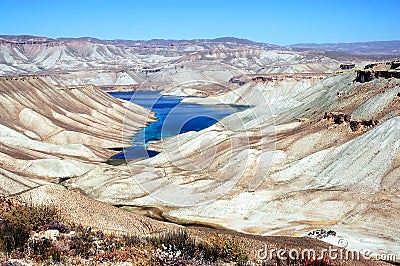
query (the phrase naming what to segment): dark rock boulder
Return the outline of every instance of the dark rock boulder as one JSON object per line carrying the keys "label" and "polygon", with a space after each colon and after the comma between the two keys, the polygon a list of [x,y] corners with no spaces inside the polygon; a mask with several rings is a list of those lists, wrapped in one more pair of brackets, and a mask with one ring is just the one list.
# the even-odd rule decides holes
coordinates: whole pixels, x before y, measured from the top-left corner
{"label": "dark rock boulder", "polygon": [[351,121],[350,123],[350,127],[353,132],[358,131],[361,127],[361,123],[357,121]]}

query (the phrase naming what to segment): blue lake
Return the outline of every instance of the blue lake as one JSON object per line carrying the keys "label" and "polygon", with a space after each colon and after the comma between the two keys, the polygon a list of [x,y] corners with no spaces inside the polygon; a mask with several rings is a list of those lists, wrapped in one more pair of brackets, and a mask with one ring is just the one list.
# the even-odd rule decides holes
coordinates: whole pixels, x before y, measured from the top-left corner
{"label": "blue lake", "polygon": [[224,117],[238,111],[241,111],[249,107],[242,106],[220,105],[203,105],[187,103],[182,103],[182,97],[164,96],[160,95],[158,91],[143,92],[108,92],[112,96],[135,103],[153,111],[156,115],[157,121],[149,124],[147,127],[139,131],[136,135],[132,137],[132,147],[126,148],[120,153],[110,159],[125,159],[129,160],[152,157],[158,154],[158,152],[147,149],[148,144],[164,138],[173,136],[190,131],[199,131],[212,125]]}

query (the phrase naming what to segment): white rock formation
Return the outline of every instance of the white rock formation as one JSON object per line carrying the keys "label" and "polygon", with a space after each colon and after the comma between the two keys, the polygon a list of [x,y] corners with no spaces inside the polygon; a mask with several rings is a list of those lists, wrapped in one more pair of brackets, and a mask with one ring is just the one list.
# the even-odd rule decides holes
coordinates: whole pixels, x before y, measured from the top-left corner
{"label": "white rock formation", "polygon": [[[133,104],[125,103],[107,94],[92,86],[82,86],[74,88],[66,88],[54,86],[42,78],[33,76],[27,77],[0,77],[0,103],[3,113],[0,119],[0,181],[1,185],[0,192],[7,194],[16,194],[45,184],[54,179],[61,180],[79,176],[97,173],[110,178],[121,171],[102,163],[117,152],[107,149],[127,147],[130,143],[129,137],[146,124],[154,119],[152,113],[141,107]],[[125,114],[130,114],[131,119],[125,119]],[[127,135],[123,136],[123,128]]]}
{"label": "white rock formation", "polygon": [[[129,164],[132,176],[110,180],[103,179],[100,185],[93,188],[94,181],[84,177],[75,178],[70,186],[82,189],[95,198],[112,203],[126,205],[159,206],[171,220],[183,220],[216,224],[244,232],[269,235],[303,235],[309,230],[328,227],[347,239],[351,248],[369,249],[375,252],[399,252],[398,245],[400,232],[397,225],[400,207],[398,179],[399,137],[400,112],[395,108],[397,100],[395,92],[399,83],[397,79],[382,79],[367,83],[355,83],[353,73],[342,76],[335,76],[327,78],[318,83],[312,80],[299,81],[289,80],[273,83],[251,83],[221,96],[190,100],[203,103],[251,103],[255,107],[222,119],[218,124],[199,132],[190,132],[152,144],[152,148],[159,150],[160,154],[152,158]],[[348,123],[336,124],[331,120],[323,119],[324,112],[363,113],[363,118],[377,119],[381,122],[373,129],[365,127],[353,133]],[[380,111],[362,112],[371,103],[375,98]]]}

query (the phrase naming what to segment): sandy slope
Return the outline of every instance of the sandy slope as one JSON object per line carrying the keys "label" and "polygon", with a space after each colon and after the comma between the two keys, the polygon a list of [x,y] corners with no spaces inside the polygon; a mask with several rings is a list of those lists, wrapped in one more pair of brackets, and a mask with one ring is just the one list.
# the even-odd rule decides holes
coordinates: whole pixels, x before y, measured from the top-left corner
{"label": "sandy slope", "polygon": [[[49,180],[69,178],[75,176],[103,174],[110,177],[122,171],[102,163],[116,152],[108,149],[129,145],[129,138],[123,136],[122,129],[129,135],[133,134],[154,117],[148,110],[133,104],[124,103],[92,86],[84,86],[73,88],[66,88],[54,86],[42,78],[34,76],[28,77],[6,77],[0,78],[0,104],[2,111],[2,115],[0,119],[0,164],[1,168],[0,181],[2,185],[0,189],[2,193],[12,194],[37,187]],[[132,113],[132,120],[124,118],[127,113]]]}

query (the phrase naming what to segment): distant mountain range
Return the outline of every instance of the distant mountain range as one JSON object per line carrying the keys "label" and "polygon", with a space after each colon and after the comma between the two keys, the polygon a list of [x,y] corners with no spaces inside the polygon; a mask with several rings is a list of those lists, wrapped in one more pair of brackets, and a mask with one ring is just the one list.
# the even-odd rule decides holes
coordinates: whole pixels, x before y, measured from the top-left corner
{"label": "distant mountain range", "polygon": [[84,42],[88,42],[96,44],[106,44],[132,46],[144,46],[153,47],[157,46],[162,47],[186,45],[201,45],[201,46],[209,44],[211,47],[215,45],[222,44],[226,47],[230,45],[235,47],[240,46],[244,46],[257,47],[267,49],[277,49],[281,46],[271,44],[256,42],[247,39],[231,37],[224,37],[212,39],[204,39],[182,40],[162,39],[140,40],[124,40],[120,39],[112,40],[103,40],[91,37],[67,38],[51,38],[38,36],[24,35],[0,35],[0,43],[4,42],[15,43],[39,43],[80,41]]}
{"label": "distant mountain range", "polygon": [[148,40],[102,40],[90,37],[72,38],[51,38],[25,35],[17,36],[0,35],[0,75],[18,75],[22,74],[59,75],[58,81],[62,80],[67,84],[84,84],[107,85],[140,84],[144,82],[158,82],[175,84],[195,80],[208,80],[219,83],[227,82],[234,76],[245,74],[315,73],[332,73],[344,62],[355,62],[383,60],[392,60],[400,58],[400,41],[377,42],[344,44],[298,44],[287,46],[280,46],[272,44],[255,42],[250,40],[231,37],[225,37],[213,39],[173,40],[158,39]]}
{"label": "distant mountain range", "polygon": [[100,44],[124,45],[129,47],[134,46],[162,47],[188,45],[198,45],[203,46],[207,44],[214,47],[220,43],[224,44],[227,47],[248,46],[253,48],[274,49],[292,49],[296,51],[312,50],[316,50],[332,52],[342,52],[345,54],[383,56],[400,56],[400,40],[386,41],[356,42],[352,43],[324,43],[320,44],[316,43],[300,43],[284,46],[277,45],[252,41],[247,39],[231,37],[223,37],[212,39],[175,40],[167,39],[137,40],[102,40],[90,37],[70,38],[56,38],[58,39],[44,37],[25,35],[16,36],[6,35],[0,35],[0,42],[22,43],[33,42],[37,43],[56,42],[60,42],[81,41]]}
{"label": "distant mountain range", "polygon": [[393,41],[380,41],[366,42],[344,43],[329,43],[319,44],[313,43],[295,44],[287,46],[292,48],[299,49],[303,49],[307,50],[312,49],[328,51],[334,51],[350,53],[360,55],[400,55],[400,41],[395,40]]}
{"label": "distant mountain range", "polygon": [[[76,75],[61,79],[94,84],[136,84],[147,80],[152,82],[168,80],[172,82],[203,79],[213,76],[213,82],[227,82],[232,76],[247,73],[287,73],[310,72],[332,72],[340,64],[337,60],[314,51],[306,52],[297,52],[292,49],[275,45],[255,42],[249,40],[230,37],[213,39],[177,40],[156,39],[144,41],[140,40],[101,40],[89,37],[77,38],[50,38],[25,35],[21,36],[0,36],[0,75],[29,74],[44,74],[75,73]],[[89,72],[93,74],[89,78]]]}

